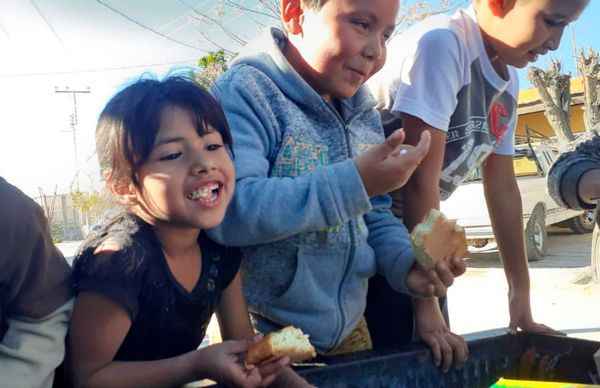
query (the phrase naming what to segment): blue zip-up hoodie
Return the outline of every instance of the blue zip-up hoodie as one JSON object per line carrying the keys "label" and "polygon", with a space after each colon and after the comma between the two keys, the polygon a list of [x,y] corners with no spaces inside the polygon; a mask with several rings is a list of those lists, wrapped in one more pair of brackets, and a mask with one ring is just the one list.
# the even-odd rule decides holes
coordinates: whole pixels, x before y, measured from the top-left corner
{"label": "blue zip-up hoodie", "polygon": [[233,135],[236,173],[236,191],[223,223],[209,234],[218,242],[242,247],[242,270],[245,295],[251,311],[259,316],[257,324],[259,330],[267,332],[289,324],[302,328],[320,353],[331,350],[355,328],[365,309],[368,280],[377,271],[386,276],[394,289],[407,293],[406,276],[414,261],[407,229],[390,213],[390,196],[368,197],[352,158],[370,146],[384,141],[383,131],[374,100],[363,86],[352,99],[339,101],[340,113],[309,86],[288,63],[280,49],[288,42],[280,30],[272,28],[262,38],[246,47],[233,62],[231,67],[220,79],[213,90],[221,101]]}

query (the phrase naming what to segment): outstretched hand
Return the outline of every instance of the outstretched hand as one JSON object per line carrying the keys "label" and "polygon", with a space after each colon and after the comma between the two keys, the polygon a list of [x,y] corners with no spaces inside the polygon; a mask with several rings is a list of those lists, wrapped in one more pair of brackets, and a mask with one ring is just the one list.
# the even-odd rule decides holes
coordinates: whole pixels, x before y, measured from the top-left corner
{"label": "outstretched hand", "polygon": [[516,334],[519,329],[528,332],[543,334],[560,335],[565,336],[566,334],[543,324],[537,323],[533,320],[531,310],[529,292],[520,294],[514,293],[509,293],[509,306],[510,322],[507,330],[509,334]]}
{"label": "outstretched hand", "polygon": [[446,295],[447,289],[454,283],[454,278],[463,274],[466,270],[466,265],[462,258],[455,257],[448,261],[439,261],[432,270],[425,270],[415,262],[408,275],[407,281],[408,287],[413,294],[423,297],[435,296],[440,297]]}
{"label": "outstretched hand", "polygon": [[369,196],[381,195],[397,189],[403,186],[426,155],[429,149],[431,138],[429,131],[423,131],[420,140],[416,146],[406,145],[402,144],[405,137],[404,131],[400,129],[392,133],[383,143],[372,146],[364,153],[355,159],[355,163],[366,191]]}

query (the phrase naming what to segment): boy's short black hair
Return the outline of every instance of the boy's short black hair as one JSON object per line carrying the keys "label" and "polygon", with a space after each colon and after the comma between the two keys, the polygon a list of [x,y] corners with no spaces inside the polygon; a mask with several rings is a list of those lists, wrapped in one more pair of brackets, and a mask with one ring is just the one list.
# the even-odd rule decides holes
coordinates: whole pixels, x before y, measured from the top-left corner
{"label": "boy's short black hair", "polygon": [[231,151],[232,139],[228,125],[220,103],[200,85],[188,77],[178,76],[171,76],[161,81],[151,78],[143,77],[118,93],[109,101],[100,116],[96,130],[96,145],[101,171],[109,171],[111,180],[120,179],[127,179],[135,185],[139,185],[136,175],[137,170],[148,158],[153,148],[160,126],[161,116],[166,107],[177,107],[183,109],[189,113],[199,135],[207,134],[210,126],[220,134],[225,144]]}

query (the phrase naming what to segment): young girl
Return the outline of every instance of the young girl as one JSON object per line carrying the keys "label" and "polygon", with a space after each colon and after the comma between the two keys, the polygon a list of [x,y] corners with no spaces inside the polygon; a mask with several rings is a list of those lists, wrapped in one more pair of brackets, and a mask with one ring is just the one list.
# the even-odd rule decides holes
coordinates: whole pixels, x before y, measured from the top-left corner
{"label": "young girl", "polygon": [[[85,242],[74,263],[75,288],[78,293],[69,335],[69,357],[71,377],[75,386],[173,386],[204,378],[231,385],[255,386],[268,384],[276,380],[287,385],[303,385],[305,381],[284,366],[290,361],[284,357],[250,370],[245,369],[240,357],[254,337],[242,291],[237,251],[217,244],[208,239],[202,230],[216,226],[222,221],[234,190],[234,168],[230,157],[231,137],[221,106],[206,91],[192,81],[181,77],[170,77],[163,81],[143,79],[126,88],[111,99],[100,116],[96,137],[100,164],[107,186],[127,210],[102,228]],[[211,316],[215,309],[224,342],[198,350]]]}

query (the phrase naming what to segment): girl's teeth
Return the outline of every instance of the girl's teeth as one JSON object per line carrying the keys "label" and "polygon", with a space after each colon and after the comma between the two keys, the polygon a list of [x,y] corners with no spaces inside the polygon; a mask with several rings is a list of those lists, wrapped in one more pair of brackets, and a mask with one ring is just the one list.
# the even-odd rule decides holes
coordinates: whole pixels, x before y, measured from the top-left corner
{"label": "girl's teeth", "polygon": [[211,196],[214,190],[218,189],[218,184],[211,184],[213,185],[206,186],[203,188],[195,191],[190,194],[190,199],[194,200],[201,199],[205,199]]}

